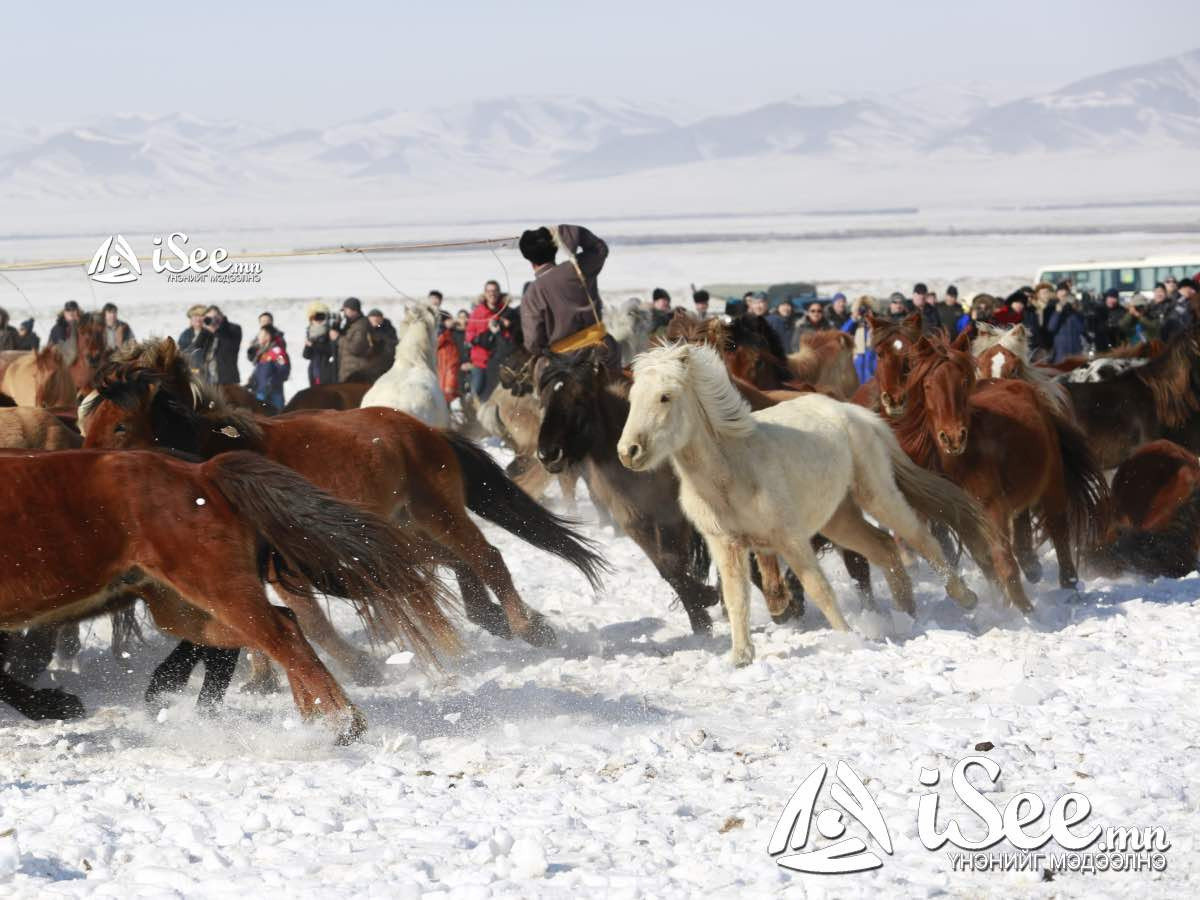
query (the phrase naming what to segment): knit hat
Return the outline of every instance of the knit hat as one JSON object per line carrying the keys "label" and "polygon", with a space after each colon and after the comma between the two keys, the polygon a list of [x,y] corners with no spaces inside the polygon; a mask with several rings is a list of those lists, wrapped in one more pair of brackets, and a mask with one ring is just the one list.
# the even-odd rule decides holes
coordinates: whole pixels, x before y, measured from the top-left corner
{"label": "knit hat", "polygon": [[670,295],[664,288],[654,288],[652,295],[652,301],[663,299],[670,301]]}
{"label": "knit hat", "polygon": [[31,318],[23,321],[19,324],[21,329],[27,332],[32,332],[35,324],[34,319]]}
{"label": "knit hat", "polygon": [[330,311],[328,305],[320,301],[312,301],[306,306],[305,313],[307,319],[311,319],[314,315],[321,314],[329,315]]}
{"label": "knit hat", "polygon": [[367,314],[368,318],[373,317],[378,317],[383,318],[384,316],[383,312],[377,308],[372,308]]}
{"label": "knit hat", "polygon": [[359,299],[355,297],[350,297],[343,302],[342,307],[343,310],[348,309],[361,313],[361,303]]}
{"label": "knit hat", "polygon": [[205,316],[208,307],[202,304],[196,304],[188,308],[187,315],[190,318],[196,316]]}

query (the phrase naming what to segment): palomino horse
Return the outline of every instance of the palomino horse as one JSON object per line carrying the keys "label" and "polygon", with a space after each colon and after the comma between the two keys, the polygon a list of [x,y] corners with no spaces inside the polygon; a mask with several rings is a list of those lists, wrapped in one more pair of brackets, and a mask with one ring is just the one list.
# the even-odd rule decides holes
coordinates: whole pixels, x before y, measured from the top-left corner
{"label": "palomino horse", "polygon": [[[426,659],[459,649],[454,627],[443,611],[446,594],[434,577],[421,548],[378,517],[324,493],[290,470],[251,453],[231,453],[197,466],[155,452],[35,452],[0,452],[0,515],[6,523],[5,539],[0,545],[0,630],[72,622],[130,603],[131,593],[144,599],[159,627],[177,636],[215,646],[252,648],[274,659],[287,673],[298,709],[305,718],[321,715],[337,727],[339,743],[355,739],[366,723],[312,649],[291,616],[270,604],[262,583],[269,565],[292,592],[320,592],[350,599],[373,635],[387,641],[402,640]],[[60,692],[36,692],[0,677],[4,698],[28,705],[62,703]],[[79,541],[81,527],[89,537]]]}
{"label": "palomino horse", "polygon": [[1108,533],[1088,561],[1101,572],[1112,575],[1131,570],[1147,576],[1184,577],[1197,569],[1197,559],[1200,554],[1200,462],[1194,453],[1170,441],[1157,440],[1143,446],[1118,467],[1112,483],[1111,515]]}
{"label": "palomino horse", "polygon": [[620,461],[635,471],[652,470],[669,461],[680,480],[680,507],[705,538],[721,575],[723,598],[731,620],[733,664],[745,665],[753,659],[747,604],[748,551],[778,552],[799,576],[805,588],[836,630],[847,628],[810,543],[818,531],[837,544],[859,552],[884,570],[896,604],[913,612],[912,585],[891,535],[865,521],[864,510],[913,545],[945,578],[947,592],[965,607],[973,606],[977,598],[946,559],[920,517],[948,520],[968,547],[982,555],[992,535],[981,509],[953,484],[911,463],[884,422],[869,410],[813,393],[754,414],[733,386],[719,356],[711,347],[682,344],[654,349],[635,361],[630,413],[618,445]]}
{"label": "palomino horse", "polygon": [[1027,382],[1037,388],[1048,405],[1054,408],[1056,415],[1071,421],[1073,415],[1066,389],[1051,376],[1044,368],[1031,364],[1028,334],[1022,323],[1008,329],[1000,329],[985,323],[976,323],[977,335],[971,342],[971,351],[975,358],[977,378],[982,379],[1013,379]]}
{"label": "palomino horse", "polygon": [[438,377],[437,356],[437,338],[438,314],[431,306],[417,305],[409,308],[404,317],[393,364],[371,387],[362,398],[361,407],[385,407],[408,413],[431,427],[450,428],[450,411]]}
{"label": "palomino horse", "polygon": [[72,407],[76,404],[76,390],[69,370],[56,347],[48,346],[39,351],[0,351],[0,392],[12,398],[19,407],[61,408]]}
{"label": "palomino horse", "polygon": [[47,450],[78,449],[82,444],[82,439],[78,433],[70,429],[54,414],[48,410],[18,406],[9,408],[0,408],[0,449],[42,449]]}
{"label": "palomino horse", "polygon": [[538,396],[543,413],[537,440],[537,455],[546,469],[554,474],[572,466],[581,466],[588,484],[623,530],[635,541],[679,598],[695,634],[711,632],[711,619],[706,608],[718,602],[715,590],[703,582],[706,573],[693,571],[700,566],[708,569],[708,558],[699,561],[692,558],[697,535],[678,506],[678,481],[668,472],[633,472],[623,467],[617,457],[616,444],[628,415],[627,384],[610,385],[608,368],[590,351],[572,355],[549,354],[547,362],[540,368]]}
{"label": "palomino horse", "polygon": [[[912,352],[905,414],[892,422],[901,445],[917,465],[943,472],[983,506],[1000,538],[992,546],[991,559],[1007,600],[1025,613],[1032,611],[1013,556],[1013,516],[1029,510],[1037,511],[1058,556],[1060,586],[1076,589],[1077,574],[1072,553],[1072,537],[1079,546],[1089,546],[1097,533],[1109,490],[1084,436],[1072,420],[1045,400],[1037,388],[1027,382],[1008,380],[986,381],[976,386],[975,364],[966,350],[969,340],[965,332],[952,345],[939,335],[920,338]],[[1028,568],[1037,560],[1023,560]]]}
{"label": "palomino horse", "polygon": [[[554,643],[554,633],[544,618],[521,601],[502,556],[467,515],[467,508],[513,534],[574,565],[595,586],[605,565],[585,540],[514,485],[484,451],[458,435],[432,429],[408,415],[384,408],[308,412],[261,419],[229,410],[211,390],[195,381],[172,339],[137,344],[119,352],[98,379],[98,395],[84,405],[85,447],[167,447],[207,458],[235,449],[251,449],[291,468],[345,500],[360,503],[380,515],[401,520],[430,543],[430,553],[453,569],[463,590],[468,618],[496,634],[516,635],[537,646]],[[377,670],[371,658],[345,643],[313,604],[302,597],[287,598],[314,639],[351,670],[368,678]],[[487,597],[488,587],[500,598],[504,615],[499,616]]]}
{"label": "palomino horse", "polygon": [[1086,434],[1093,452],[1104,469],[1114,468],[1131,456],[1136,448],[1158,438],[1168,439],[1200,454],[1200,327],[1195,325],[1173,337],[1163,352],[1153,357],[1144,365],[1117,374],[1107,380],[1094,383],[1067,383],[1066,387],[1076,419]]}

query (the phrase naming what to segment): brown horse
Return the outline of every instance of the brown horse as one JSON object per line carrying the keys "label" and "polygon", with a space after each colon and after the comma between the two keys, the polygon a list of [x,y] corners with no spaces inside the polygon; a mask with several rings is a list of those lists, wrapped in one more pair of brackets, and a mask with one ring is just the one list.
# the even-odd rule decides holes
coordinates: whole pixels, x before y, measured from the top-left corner
{"label": "brown horse", "polygon": [[[1152,339],[1138,344],[1121,346],[1102,353],[1096,354],[1096,358],[1100,358],[1125,360],[1132,359],[1147,360],[1159,355],[1166,349],[1166,344],[1158,339]],[[1094,360],[1084,355],[1068,356],[1056,363],[1038,363],[1043,367],[1061,373],[1067,373],[1087,365]]]}
{"label": "brown horse", "polygon": [[39,351],[0,351],[0,393],[10,396],[18,406],[49,408],[54,407],[75,407],[76,393],[71,374],[56,347],[48,346]]}
{"label": "brown horse", "polygon": [[914,313],[899,322],[880,319],[868,312],[866,318],[872,335],[872,345],[877,357],[876,371],[873,388],[870,381],[864,384],[855,395],[855,402],[891,417],[903,415],[905,408],[907,382],[911,351],[921,336],[921,319],[919,313]]}
{"label": "brown horse", "polygon": [[802,334],[797,351],[787,356],[787,364],[792,382],[806,383],[826,389],[825,392],[836,399],[849,400],[858,390],[860,385],[853,361],[853,337],[849,334],[836,329]]}
{"label": "brown horse", "polygon": [[1110,525],[1101,545],[1088,561],[1106,575],[1130,570],[1149,576],[1184,577],[1197,569],[1197,559],[1200,554],[1200,464],[1195,453],[1167,440],[1157,440],[1141,447],[1117,469],[1113,482]]}
{"label": "brown horse", "polygon": [[[97,396],[84,403],[85,447],[166,447],[207,458],[235,449],[251,449],[295,470],[335,495],[411,526],[412,536],[428,541],[429,552],[454,571],[463,590],[468,617],[497,635],[516,635],[537,646],[554,643],[554,633],[544,618],[521,601],[501,553],[486,540],[468,514],[467,509],[576,567],[596,586],[604,564],[588,542],[518,489],[484,451],[462,437],[433,429],[407,415],[386,408],[301,412],[263,419],[231,410],[211,390],[195,381],[172,339],[137,344],[118,353],[100,376]],[[315,605],[302,596],[288,597],[307,631],[341,663],[365,678],[377,671],[372,660],[339,637]],[[502,602],[501,616],[486,595],[489,587]]]}
{"label": "brown horse", "polygon": [[1082,433],[1071,421],[1056,413],[1034,386],[1020,381],[986,381],[976,385],[975,365],[967,351],[968,337],[965,333],[952,345],[939,335],[922,337],[913,348],[906,386],[906,411],[892,423],[902,446],[917,465],[942,472],[980,503],[1002,537],[992,548],[991,561],[1008,601],[1026,613],[1032,611],[1013,556],[1012,519],[1025,510],[1037,510],[1056,551],[1061,586],[1075,588],[1077,579],[1071,543],[1090,547],[1100,530],[1101,514],[1108,495],[1106,484]]}
{"label": "brown horse", "polygon": [[[402,640],[428,660],[459,647],[454,627],[443,611],[446,596],[423,556],[423,549],[405,540],[399,531],[361,507],[350,506],[315,488],[295,473],[252,453],[232,453],[196,466],[161,453],[73,451],[38,453],[0,452],[0,515],[6,523],[5,540],[0,543],[0,630],[73,622],[128,604],[133,594],[144,599],[159,627],[177,636],[215,646],[252,648],[274,659],[287,672],[297,707],[305,718],[322,715],[338,728],[341,743],[356,738],[366,723],[309,645],[292,617],[270,604],[262,584],[269,566],[292,592],[320,592],[350,599],[373,635],[387,641]],[[63,700],[57,692],[33,692],[3,675],[0,696],[17,703],[54,706]]]}
{"label": "brown horse", "polygon": [[290,412],[302,410],[342,410],[358,408],[363,397],[370,388],[372,383],[363,381],[311,386],[298,391],[285,405],[284,412]]}

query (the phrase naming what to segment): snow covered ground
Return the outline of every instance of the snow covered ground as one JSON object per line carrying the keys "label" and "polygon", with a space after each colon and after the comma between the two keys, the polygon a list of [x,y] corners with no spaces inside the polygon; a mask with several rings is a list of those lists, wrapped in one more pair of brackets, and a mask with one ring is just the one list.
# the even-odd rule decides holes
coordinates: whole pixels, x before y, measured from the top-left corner
{"label": "snow covered ground", "polygon": [[[728,663],[728,628],[721,620],[712,639],[693,638],[670,592],[629,540],[588,524],[614,569],[598,596],[571,570],[489,526],[526,600],[552,617],[562,645],[542,651],[470,630],[469,652],[437,677],[393,664],[382,688],[346,686],[371,723],[361,744],[336,749],[323,728],[298,724],[290,696],[252,697],[232,692],[225,712],[213,721],[196,714],[193,692],[161,713],[140,703],[148,672],[169,647],[159,636],[123,661],[110,657],[103,624],[89,632],[79,673],[59,673],[58,682],[82,694],[90,716],[77,724],[34,724],[0,708],[0,834],[0,864],[15,852],[16,873],[0,881],[0,896],[517,897],[863,896],[1182,897],[1200,893],[1196,851],[1200,669],[1200,580],[1090,582],[1083,602],[1070,602],[1057,589],[1052,556],[1030,622],[999,610],[994,596],[966,615],[943,596],[926,568],[919,571],[918,618],[850,612],[856,635],[834,635],[811,610],[799,624],[773,625],[755,596],[756,663],[735,672]],[[1109,874],[955,872],[945,852],[928,852],[917,838],[918,769],[924,765],[942,772],[942,818],[956,814],[970,838],[984,830],[948,790],[951,766],[985,740],[1003,770],[993,798],[1031,790],[1049,805],[1068,790],[1085,793],[1094,809],[1088,824],[1162,826],[1170,842],[1166,871]],[[766,846],[786,801],[815,766],[844,760],[861,776],[889,826],[895,852],[874,872],[840,876],[794,874],[776,865]],[[859,609],[839,560],[824,561],[844,608]],[[336,618],[353,633],[354,618],[339,610]],[[833,806],[825,784],[816,809]],[[849,834],[867,834],[851,819]]]}

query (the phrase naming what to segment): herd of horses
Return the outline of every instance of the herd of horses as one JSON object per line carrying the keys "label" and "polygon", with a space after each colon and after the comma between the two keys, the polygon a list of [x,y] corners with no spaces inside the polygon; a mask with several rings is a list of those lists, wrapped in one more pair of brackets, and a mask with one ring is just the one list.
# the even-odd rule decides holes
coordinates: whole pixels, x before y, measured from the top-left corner
{"label": "herd of horses", "polygon": [[[172,339],[151,340],[106,353],[91,324],[79,329],[70,364],[58,349],[0,357],[0,430],[0,511],[9,525],[0,553],[0,698],[33,719],[81,716],[79,699],[59,690],[28,687],[76,621],[143,603],[159,629],[179,639],[146,688],[147,700],[184,690],[194,669],[203,663],[202,708],[214,709],[228,689],[241,648],[252,651],[251,689],[273,690],[282,667],[302,716],[323,716],[347,742],[366,724],[311,644],[358,684],[379,683],[380,665],[333,628],[317,596],[344,598],[356,610],[373,642],[403,644],[431,663],[462,650],[461,617],[493,634],[547,647],[557,640],[550,622],[521,598],[503,556],[478,528],[471,512],[577,569],[596,588],[607,564],[574,524],[537,502],[556,476],[568,501],[582,479],[602,515],[637,544],[677,597],[695,633],[711,632],[711,609],[722,602],[731,622],[733,664],[750,663],[749,584],[757,584],[776,623],[798,615],[809,597],[835,630],[849,626],[816,556],[827,545],[838,548],[866,606],[875,607],[870,567],[880,568],[896,607],[915,613],[908,550],[926,559],[964,609],[979,602],[959,571],[963,549],[1014,608],[1033,611],[1023,583],[1041,579],[1038,544],[1052,542],[1062,587],[1075,589],[1081,562],[1106,575],[1124,571],[1178,577],[1195,569],[1200,538],[1200,329],[1097,368],[1091,359],[1055,370],[1032,361],[1023,331],[983,329],[954,341],[921,333],[919,320],[868,322],[879,364],[875,380],[859,386],[845,334],[810,334],[790,357],[760,320],[675,318],[657,346],[626,340],[621,367],[595,349],[531,360],[514,355],[477,421],[508,442],[516,454],[506,472],[472,438],[449,425],[432,352],[438,322],[430,310],[415,306],[404,318],[395,364],[376,384],[330,385],[299,392],[283,415],[269,416],[238,392],[200,384]],[[1083,367],[1097,370],[1093,381],[1071,379]]]}

